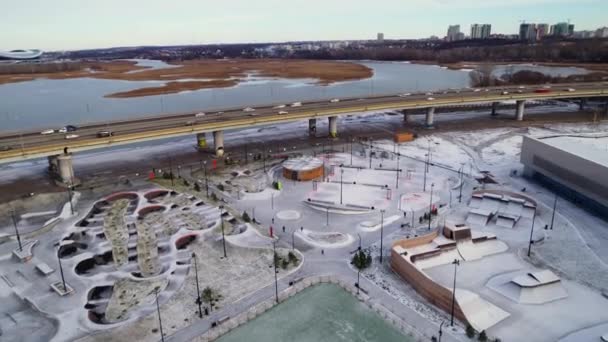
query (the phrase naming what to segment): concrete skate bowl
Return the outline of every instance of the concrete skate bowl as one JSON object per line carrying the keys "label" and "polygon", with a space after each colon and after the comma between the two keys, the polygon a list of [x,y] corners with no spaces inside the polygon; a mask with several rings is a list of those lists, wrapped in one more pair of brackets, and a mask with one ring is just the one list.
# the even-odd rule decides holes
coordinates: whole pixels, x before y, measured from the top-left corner
{"label": "concrete skate bowl", "polygon": [[172,192],[175,194],[171,194],[169,190],[157,189],[159,190],[156,190],[150,191],[144,194],[144,196],[147,200],[148,202],[153,203],[157,203],[168,196],[169,195],[175,195],[178,193]]}
{"label": "concrete skate bowl", "polygon": [[93,238],[84,231],[74,232],[62,239],[61,244],[59,248],[58,254],[61,259],[70,258],[82,253],[87,250],[90,243]]}
{"label": "concrete skate bowl", "polygon": [[77,275],[87,277],[92,276],[99,273],[106,272],[112,272],[114,269],[113,264],[113,260],[112,251],[108,249],[108,251],[80,261],[75,267],[74,270]]}
{"label": "concrete skate bowl", "polygon": [[351,235],[338,232],[317,232],[306,230],[302,231],[296,231],[297,236],[308,244],[313,246],[327,248],[337,248],[345,246],[351,243],[355,240]]}
{"label": "concrete skate bowl", "polygon": [[103,226],[103,219],[113,202],[123,199],[129,200],[129,205],[127,209],[126,215],[131,215],[135,210],[139,202],[139,196],[137,193],[129,192],[123,192],[121,193],[116,193],[109,196],[102,200],[96,202],[87,215],[83,219],[76,223],[76,227],[82,227],[95,228]]}
{"label": "concrete skate bowl", "polygon": [[284,210],[277,213],[276,214],[276,218],[286,221],[295,221],[301,218],[301,213],[295,210]]}
{"label": "concrete skate bowl", "polygon": [[164,212],[168,209],[164,206],[160,205],[152,205],[141,208],[137,213],[137,218],[142,221],[145,217],[147,215],[154,212]]}
{"label": "concrete skate bowl", "polygon": [[[421,248],[436,239],[439,235],[439,230],[419,237],[399,240],[394,243],[391,249],[390,265],[393,270],[405,281],[412,285],[415,290],[427,300],[434,305],[449,313],[451,310],[453,291],[437,283],[415,264],[416,262],[435,257],[445,252],[449,253],[457,248],[451,244],[439,245],[436,249],[427,249]],[[478,331],[484,330],[510,315],[499,308],[484,300],[476,294],[459,288],[456,292],[454,307],[454,316],[463,322],[471,325]]]}
{"label": "concrete skate bowl", "polygon": [[561,282],[561,279],[550,270],[525,272],[519,271],[501,274],[490,279],[486,285],[488,287],[502,295],[519,304],[543,304],[559,300],[567,297],[568,295]]}
{"label": "concrete skate bowl", "polygon": [[186,249],[189,245],[197,240],[198,236],[197,234],[190,234],[179,237],[175,242],[175,245],[178,250],[182,250]]}
{"label": "concrete skate bowl", "polygon": [[365,214],[369,213],[375,209],[375,207],[359,206],[360,205],[346,204],[341,205],[330,201],[316,200],[309,198],[303,202],[310,207],[317,210],[322,211],[329,211],[330,213],[347,214]]}

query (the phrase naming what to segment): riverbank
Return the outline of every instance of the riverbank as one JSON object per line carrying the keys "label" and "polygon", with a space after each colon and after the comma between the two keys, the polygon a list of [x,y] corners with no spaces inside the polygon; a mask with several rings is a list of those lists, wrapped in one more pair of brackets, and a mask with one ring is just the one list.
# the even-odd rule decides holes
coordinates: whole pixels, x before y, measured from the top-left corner
{"label": "riverbank", "polygon": [[608,73],[608,63],[588,63],[566,62],[537,62],[533,61],[519,62],[502,61],[498,62],[472,62],[464,61],[452,63],[440,63],[436,61],[415,60],[411,63],[427,65],[438,65],[453,70],[463,70],[478,69],[484,66],[494,66],[492,67],[510,65],[516,66],[531,65],[547,67],[581,68],[591,71]]}
{"label": "riverbank", "polygon": [[[135,97],[178,93],[184,91],[190,91],[208,88],[230,87],[235,85],[250,76],[261,77],[296,79],[315,79],[319,85],[328,85],[336,82],[362,80],[373,76],[373,70],[366,66],[352,62],[308,60],[248,59],[223,59],[221,60],[196,60],[171,63],[174,67],[168,68],[150,68],[139,66],[133,61],[89,62],[81,63],[78,70],[70,71],[17,73],[0,75],[0,84],[4,84],[30,81],[41,78],[56,79],[90,78],[112,80],[137,81],[167,81],[163,86],[140,88],[124,92],[108,94],[104,97],[119,98]],[[172,82],[170,81],[190,80],[186,82]]]}

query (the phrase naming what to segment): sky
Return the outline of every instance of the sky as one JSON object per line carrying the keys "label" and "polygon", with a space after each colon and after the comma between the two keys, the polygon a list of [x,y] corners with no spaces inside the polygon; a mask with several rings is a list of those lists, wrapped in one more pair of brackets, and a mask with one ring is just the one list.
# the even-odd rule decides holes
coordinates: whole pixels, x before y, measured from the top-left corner
{"label": "sky", "polygon": [[467,34],[472,23],[492,23],[492,33],[517,33],[519,21],[551,23],[569,21],[576,25],[576,30],[591,30],[608,25],[608,1],[603,0],[213,0],[28,0],[5,3],[0,12],[0,50],[27,49],[39,48],[48,51],[126,46],[264,42],[315,40],[374,39],[378,32],[383,32],[386,39],[422,38],[434,35],[444,37],[449,24],[461,24],[461,30]]}

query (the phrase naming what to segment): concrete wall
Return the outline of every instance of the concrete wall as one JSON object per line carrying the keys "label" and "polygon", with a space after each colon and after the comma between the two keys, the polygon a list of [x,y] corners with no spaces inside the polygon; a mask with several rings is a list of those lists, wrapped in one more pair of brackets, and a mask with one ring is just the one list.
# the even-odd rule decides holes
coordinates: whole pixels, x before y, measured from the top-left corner
{"label": "concrete wall", "polygon": [[[428,243],[438,236],[438,231],[434,232],[417,238],[400,240],[393,244],[391,251],[390,263],[391,267],[400,277],[411,285],[420,294],[431,303],[436,306],[449,313],[451,312],[452,302],[452,290],[444,287],[436,283],[421,270],[419,269],[409,260],[410,256],[401,256],[394,247],[398,246],[409,248]],[[457,301],[454,303],[454,315],[461,321],[467,323],[467,320]]]}

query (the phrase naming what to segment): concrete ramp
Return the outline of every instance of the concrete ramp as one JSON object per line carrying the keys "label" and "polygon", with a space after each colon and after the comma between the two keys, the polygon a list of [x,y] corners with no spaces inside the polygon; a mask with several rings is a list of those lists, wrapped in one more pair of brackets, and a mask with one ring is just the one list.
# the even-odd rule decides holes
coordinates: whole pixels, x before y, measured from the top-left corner
{"label": "concrete ramp", "polygon": [[542,304],[551,302],[568,297],[567,292],[563,286],[559,277],[549,270],[544,270],[535,272],[525,273],[521,271],[511,272],[499,275],[489,280],[486,286],[517,303],[522,304]]}
{"label": "concrete ramp", "polygon": [[516,222],[517,221],[512,218],[499,215],[497,218],[496,225],[500,227],[507,228],[513,228]]}
{"label": "concrete ramp", "polygon": [[466,220],[467,223],[473,225],[482,226],[480,227],[485,227],[489,221],[492,212],[487,210],[481,209],[471,209],[468,214]]}
{"label": "concrete ramp", "polygon": [[479,248],[476,248],[475,244],[471,241],[470,240],[466,241],[457,243],[457,248],[459,253],[465,261],[470,261],[480,259],[484,256],[481,252]]}
{"label": "concrete ramp", "polygon": [[456,290],[456,299],[467,320],[475,330],[479,331],[486,330],[501,321],[510,316],[510,314],[502,309],[483,299],[478,295],[472,292],[458,288]]}

